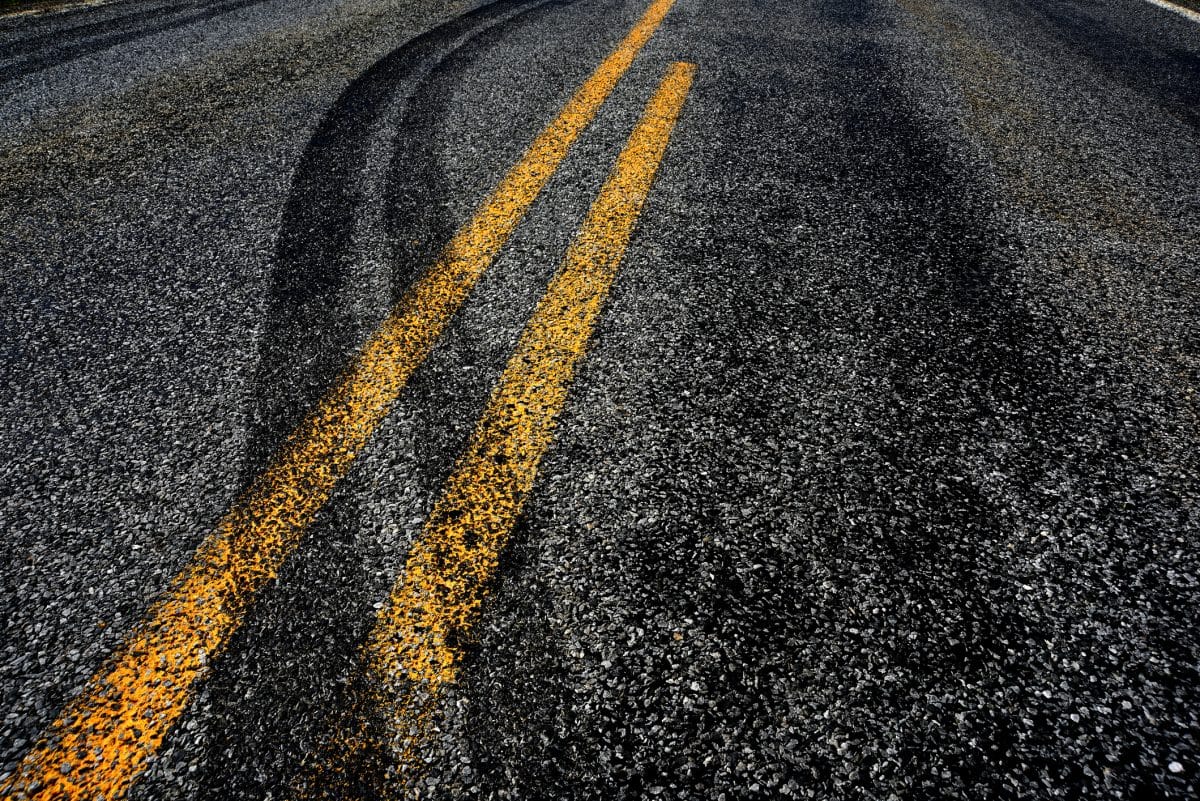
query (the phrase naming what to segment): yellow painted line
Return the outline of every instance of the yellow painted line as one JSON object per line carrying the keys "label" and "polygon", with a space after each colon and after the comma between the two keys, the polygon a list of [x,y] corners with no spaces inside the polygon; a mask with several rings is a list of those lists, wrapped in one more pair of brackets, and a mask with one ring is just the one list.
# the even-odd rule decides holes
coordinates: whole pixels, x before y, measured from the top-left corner
{"label": "yellow painted line", "polygon": [[80,695],[67,706],[0,788],[4,799],[115,799],[124,796],[189,702],[191,689],[241,624],[257,593],[273,578],[416,369],[583,130],[662,21],[675,0],[654,0],[638,23],[586,81],[476,212],[366,343],[344,375],[292,435],[260,476],[218,523],[186,567]]}
{"label": "yellow painted line", "polygon": [[613,280],[692,80],[694,65],[674,63],[650,101],[561,266],[538,305],[489,400],[471,440],[442,491],[365,645],[365,662],[388,704],[393,743],[402,771],[440,689],[455,679],[463,646],[478,613],[485,588],[535,478],[541,458],[551,442],[555,422],[566,400],[569,385]]}

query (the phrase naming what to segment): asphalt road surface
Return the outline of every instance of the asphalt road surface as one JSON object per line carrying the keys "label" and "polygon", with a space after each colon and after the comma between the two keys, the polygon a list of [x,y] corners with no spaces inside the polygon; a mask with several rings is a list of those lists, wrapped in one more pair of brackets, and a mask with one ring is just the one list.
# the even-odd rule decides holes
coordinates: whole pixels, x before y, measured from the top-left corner
{"label": "asphalt road surface", "polygon": [[1200,786],[1200,14],[1136,0],[130,0],[0,19],[0,799],[136,799],[1196,799]]}

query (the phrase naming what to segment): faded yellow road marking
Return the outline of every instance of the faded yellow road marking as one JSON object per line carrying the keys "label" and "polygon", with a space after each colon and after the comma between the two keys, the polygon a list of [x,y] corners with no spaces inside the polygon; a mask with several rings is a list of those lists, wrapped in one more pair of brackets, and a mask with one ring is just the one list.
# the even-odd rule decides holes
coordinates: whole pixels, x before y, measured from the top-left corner
{"label": "faded yellow road marking", "polygon": [[613,280],[692,80],[694,65],[674,63],[648,105],[569,251],[529,322],[492,395],[471,440],[442,491],[366,644],[367,668],[381,686],[381,696],[393,699],[389,705],[395,750],[401,762],[412,757],[414,740],[422,735],[430,707],[440,689],[455,678],[462,645],[478,613],[484,589],[534,481],[541,458],[551,442],[555,422],[567,396],[569,385]]}
{"label": "faded yellow road marking", "polygon": [[675,0],[654,0],[639,22],[587,80],[452,241],[367,342],[343,376],[282,447],[268,467],[218,523],[187,566],[114,655],[48,729],[0,789],[5,799],[114,799],[124,796],[188,703],[191,689],[239,626],[258,592],[273,578],[407,382],[565,156],[670,9]]}

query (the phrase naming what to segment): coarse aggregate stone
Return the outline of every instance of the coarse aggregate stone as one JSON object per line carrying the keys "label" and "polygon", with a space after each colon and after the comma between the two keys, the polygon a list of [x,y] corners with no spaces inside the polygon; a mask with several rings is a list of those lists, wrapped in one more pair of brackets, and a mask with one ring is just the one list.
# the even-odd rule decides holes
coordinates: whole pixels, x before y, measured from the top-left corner
{"label": "coarse aggregate stone", "polygon": [[[1141,2],[848,0],[791,4],[680,0],[575,148],[212,671],[133,794],[135,798],[282,798],[340,715],[365,635],[521,330],[658,80],[673,60],[696,63],[697,79],[460,673],[406,790],[418,798],[838,798],[1188,799],[1200,795],[1200,602],[1198,413],[1200,252],[1200,26]],[[0,82],[0,257],[4,266],[0,505],[5,622],[0,647],[0,777],[92,673],[418,273],[645,8],[632,0],[492,3],[262,0],[172,28],[157,3],[123,3],[0,26],[0,44],[60,30],[41,70]],[[67,58],[74,43],[120,32],[131,39]],[[389,778],[370,775],[362,796],[382,794]]]}

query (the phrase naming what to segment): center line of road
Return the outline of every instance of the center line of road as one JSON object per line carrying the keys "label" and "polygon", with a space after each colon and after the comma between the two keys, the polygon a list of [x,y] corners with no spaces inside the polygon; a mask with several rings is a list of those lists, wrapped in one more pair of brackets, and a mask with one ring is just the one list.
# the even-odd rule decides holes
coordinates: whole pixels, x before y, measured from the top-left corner
{"label": "center line of road", "polygon": [[549,445],[573,375],[613,281],[694,76],[694,64],[674,63],[644,112],[557,273],[532,316],[489,401],[468,446],[447,481],[365,646],[365,660],[384,700],[401,772],[414,756],[440,689],[455,679],[464,642],[478,614],[485,589],[536,476],[540,461]]}
{"label": "center line of road", "polygon": [[663,20],[675,0],[655,0],[625,38],[599,66],[552,121],[366,343],[349,368],[203,542],[192,559],[108,661],[69,704],[0,787],[4,799],[116,799],[124,796],[189,703],[192,688],[241,624],[259,591],[272,580],[417,368],[582,132]]}

